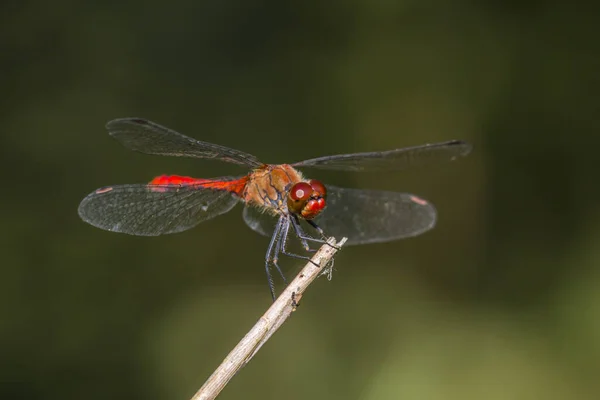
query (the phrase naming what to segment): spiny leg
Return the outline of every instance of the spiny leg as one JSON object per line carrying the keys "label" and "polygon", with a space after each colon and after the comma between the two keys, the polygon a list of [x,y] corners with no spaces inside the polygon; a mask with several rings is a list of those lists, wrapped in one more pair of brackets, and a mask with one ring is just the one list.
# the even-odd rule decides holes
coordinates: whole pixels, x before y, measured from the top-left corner
{"label": "spiny leg", "polygon": [[272,237],[269,244],[265,258],[265,268],[269,286],[273,301],[275,301],[275,291],[274,282],[269,268],[271,260],[271,255],[274,249],[276,242],[279,242],[279,238],[282,226],[283,221],[281,217],[277,223],[274,230]]}
{"label": "spiny leg", "polygon": [[290,214],[290,219],[292,220],[292,224],[295,232],[302,245],[305,249],[307,251],[312,251],[309,246],[307,241],[304,237],[306,236],[302,230],[299,224],[298,218],[296,214]]}
{"label": "spiny leg", "polygon": [[329,237],[325,236],[323,229],[318,226],[313,220],[306,220],[308,224],[312,226],[320,235],[322,239],[326,241],[328,238]]}
{"label": "spiny leg", "polygon": [[[285,246],[285,240],[287,236],[289,228],[289,221],[283,215],[280,219],[281,223],[279,224],[280,228],[277,240],[274,247],[273,252],[272,262],[278,271],[285,285],[287,285],[287,280],[281,269],[278,264],[279,255],[281,251],[283,246]],[[284,254],[286,252],[281,252]]]}
{"label": "spiny leg", "polygon": [[307,241],[318,242],[316,243],[324,244],[328,242],[326,240],[314,238],[306,234],[302,228],[296,214],[292,214],[292,223],[296,234],[300,240],[307,251],[317,251],[312,249],[308,245]]}
{"label": "spiny leg", "polygon": [[321,236],[323,240],[323,242],[327,243],[328,245],[337,250],[339,250],[341,249],[337,246],[332,245],[327,242],[329,238],[325,235],[323,229],[318,226],[313,220],[306,220],[308,224],[312,226]]}
{"label": "spiny leg", "polygon": [[287,241],[289,233],[289,229],[291,217],[288,217],[282,229],[281,235],[281,239],[279,249],[276,250],[287,256],[300,259],[307,260],[317,267],[321,267],[313,261],[312,261],[311,257],[305,256],[300,255],[288,252],[286,249],[287,245]]}
{"label": "spiny leg", "polygon": [[[321,243],[323,242],[328,245],[337,250],[341,249],[336,246],[332,245],[327,242],[328,238],[324,234],[323,230],[312,220],[306,220],[306,222],[310,224],[321,236],[324,240]],[[335,259],[333,257],[330,262],[324,266],[324,268],[320,275],[327,275],[327,279],[330,280],[332,279],[332,275],[334,264]],[[298,220],[298,227],[301,227]]]}

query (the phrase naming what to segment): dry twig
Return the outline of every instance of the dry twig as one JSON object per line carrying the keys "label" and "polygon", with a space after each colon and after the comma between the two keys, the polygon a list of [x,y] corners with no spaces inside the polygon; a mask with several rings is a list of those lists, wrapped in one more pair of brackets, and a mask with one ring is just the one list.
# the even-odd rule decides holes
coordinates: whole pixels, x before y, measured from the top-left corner
{"label": "dry twig", "polygon": [[348,239],[344,238],[337,244],[334,238],[330,238],[328,244],[324,244],[313,257],[311,260],[322,267],[318,268],[309,261],[306,265],[253,327],[228,355],[221,364],[192,398],[191,400],[201,400],[215,399],[229,381],[242,367],[246,365],[262,346],[294,311],[304,292],[307,288],[323,271],[323,267],[331,262],[335,254]]}

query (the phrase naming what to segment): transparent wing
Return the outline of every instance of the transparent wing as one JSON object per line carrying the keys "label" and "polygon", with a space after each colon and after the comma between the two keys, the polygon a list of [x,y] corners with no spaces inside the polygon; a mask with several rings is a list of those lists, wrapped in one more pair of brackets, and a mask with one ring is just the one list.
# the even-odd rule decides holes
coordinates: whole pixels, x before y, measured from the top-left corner
{"label": "transparent wing", "polygon": [[264,236],[272,237],[274,231],[275,225],[277,222],[277,218],[269,214],[263,212],[258,208],[247,204],[244,208],[243,213],[243,218],[245,223],[254,231]]}
{"label": "transparent wing", "polygon": [[470,144],[466,142],[458,140],[454,140],[440,143],[429,144],[386,151],[335,155],[316,158],[290,164],[295,167],[311,167],[323,169],[346,171],[396,171],[405,169],[414,166],[433,164],[438,162],[451,161],[463,156],[468,155],[472,148]]}
{"label": "transparent wing", "polygon": [[113,120],[107,123],[106,127],[110,135],[126,147],[132,150],[148,154],[214,159],[231,163],[252,167],[257,167],[263,164],[257,158],[249,154],[223,146],[200,141],[186,136],[155,123],[141,118],[124,118]]}
{"label": "transparent wing", "polygon": [[[321,227],[327,236],[333,236],[337,238],[348,237],[348,244],[361,244],[391,241],[418,235],[427,231],[434,227],[437,214],[433,205],[427,201],[412,194],[382,191],[343,188],[327,185],[327,208],[313,221]],[[276,219],[262,213],[256,208],[248,206],[244,209],[243,216],[246,224],[255,231],[266,236],[271,236]]]}
{"label": "transparent wing", "polygon": [[155,236],[183,231],[189,229],[202,222],[231,210],[240,199],[227,191],[192,185],[183,186],[135,184],[136,185],[123,185],[101,188],[93,192],[83,199],[78,210],[80,217],[86,222],[96,227],[110,231],[142,236]]}

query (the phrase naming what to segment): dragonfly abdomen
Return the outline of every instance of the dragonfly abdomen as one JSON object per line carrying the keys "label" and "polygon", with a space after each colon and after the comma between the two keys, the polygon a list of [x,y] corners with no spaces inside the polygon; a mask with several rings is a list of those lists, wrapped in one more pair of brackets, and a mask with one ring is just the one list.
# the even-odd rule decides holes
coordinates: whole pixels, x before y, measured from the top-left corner
{"label": "dragonfly abdomen", "polygon": [[248,176],[244,176],[240,178],[232,178],[228,177],[224,178],[215,178],[211,179],[195,178],[186,176],[172,175],[160,175],[151,180],[148,184],[150,186],[154,186],[161,187],[165,186],[169,187],[178,186],[194,186],[222,191],[227,191],[236,195],[239,197],[243,197],[243,193],[248,180]]}

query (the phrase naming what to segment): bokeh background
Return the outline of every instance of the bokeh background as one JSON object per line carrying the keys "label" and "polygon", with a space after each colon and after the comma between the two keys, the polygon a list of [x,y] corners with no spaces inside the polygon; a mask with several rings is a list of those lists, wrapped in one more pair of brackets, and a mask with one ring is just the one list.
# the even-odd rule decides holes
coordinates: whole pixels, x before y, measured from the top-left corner
{"label": "bokeh background", "polygon": [[[392,174],[354,174],[311,171],[311,175],[332,184],[411,192],[433,201],[440,214],[436,229],[420,237],[393,243],[345,248],[337,257],[333,280],[320,279],[308,291],[299,310],[222,393],[221,399],[600,399],[600,184],[598,9],[592,3],[537,1],[374,1],[291,2],[269,1],[42,1],[4,1],[0,6],[0,164],[2,171],[0,310],[0,399],[189,399],[271,302],[262,265],[267,241],[243,225],[240,208],[184,233],[151,239],[104,232],[80,221],[76,211],[81,198],[99,186],[123,183],[143,183],[162,172],[207,177],[243,173],[238,167],[216,162],[148,156],[127,151],[107,135],[103,124],[117,117],[142,116],[196,138],[245,150],[268,162],[288,162],[329,154],[388,149],[450,139],[467,139],[475,145],[472,155],[458,162]],[[289,277],[300,268],[298,260],[284,260]]]}

